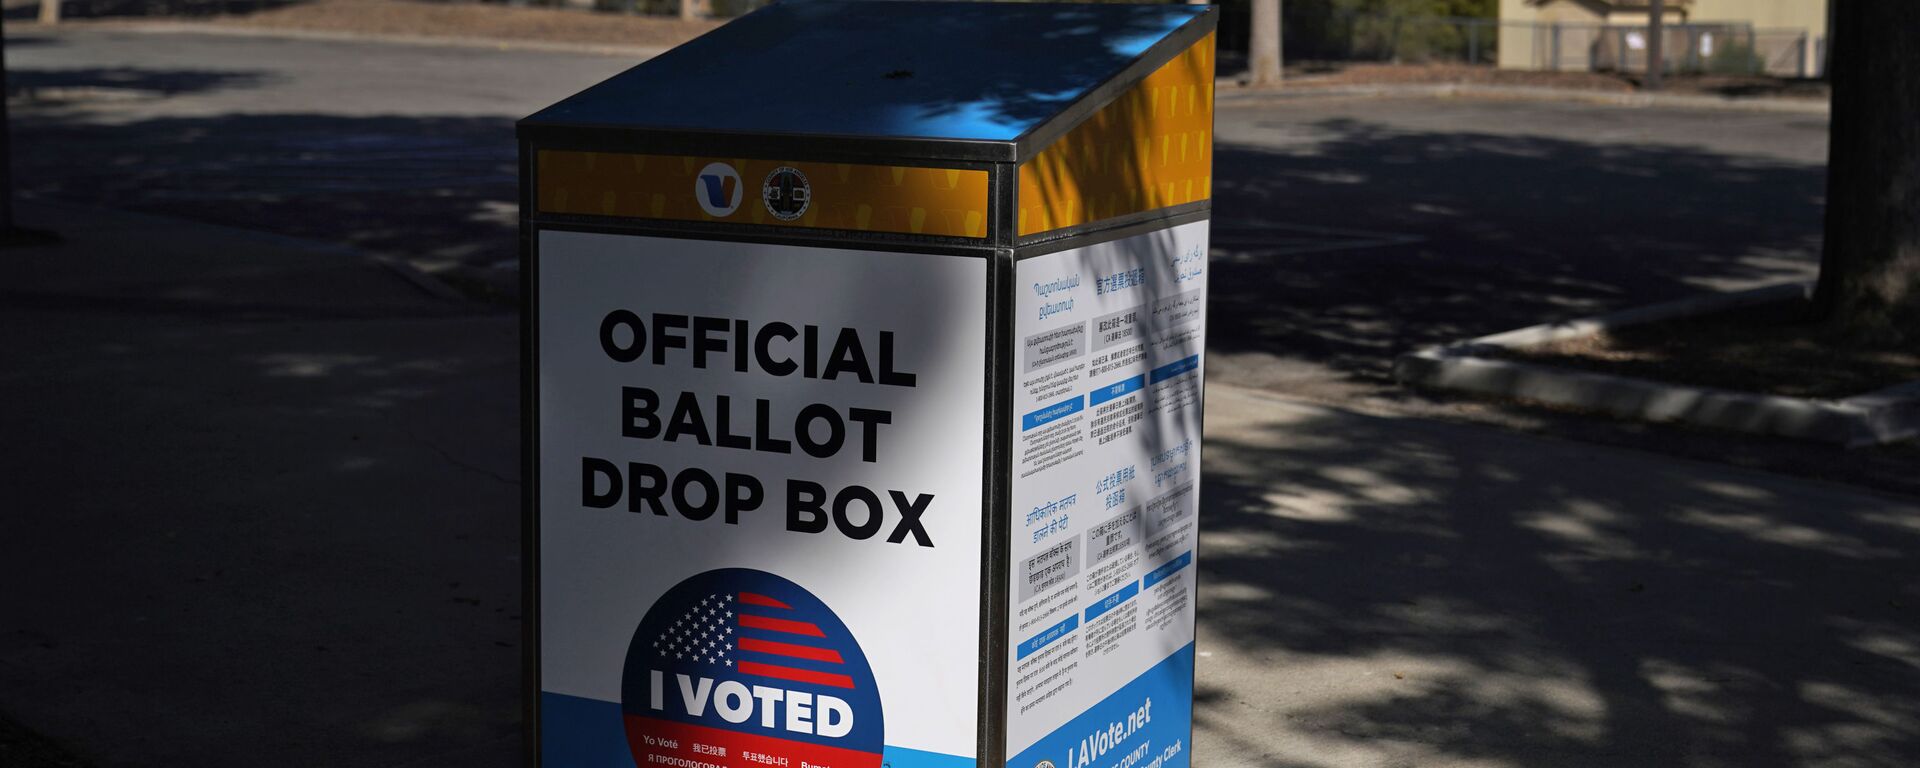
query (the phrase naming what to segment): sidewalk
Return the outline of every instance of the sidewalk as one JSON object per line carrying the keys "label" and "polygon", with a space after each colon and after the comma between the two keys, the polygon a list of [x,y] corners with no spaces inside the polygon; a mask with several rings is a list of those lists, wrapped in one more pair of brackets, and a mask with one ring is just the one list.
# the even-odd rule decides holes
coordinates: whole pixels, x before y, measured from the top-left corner
{"label": "sidewalk", "polygon": [[335,317],[464,314],[473,312],[456,291],[398,261],[379,258],[348,247],[169,218],[60,203],[19,202],[17,215],[24,226],[57,232],[62,242],[55,246],[0,251],[0,295],[15,303],[45,305],[96,305],[134,309]]}
{"label": "sidewalk", "polygon": [[[515,319],[432,296],[379,264],[289,241],[146,217],[30,206],[24,219],[70,235],[58,249],[0,252],[3,372],[0,376],[0,492],[15,508],[0,523],[0,649],[0,710],[104,766],[195,765],[517,766],[520,647]],[[1905,765],[1920,760],[1920,633],[1913,616],[1920,599],[1920,507],[1853,489],[1471,426],[1361,415],[1218,385],[1209,389],[1196,763],[1205,766],[1610,766]]]}
{"label": "sidewalk", "polygon": [[1884,766],[1920,764],[1920,621],[1920,505],[1847,488],[1615,449],[1417,419],[1366,417],[1216,384],[1208,389],[1195,763],[1212,768],[1295,766],[1556,766]]}
{"label": "sidewalk", "polygon": [[7,468],[0,490],[13,513],[0,517],[0,622],[0,711],[106,765],[511,765],[517,755],[519,638],[516,323],[511,315],[433,296],[389,268],[345,252],[278,238],[157,218],[27,205],[22,222],[65,234],[62,247],[0,252],[0,323],[4,323],[0,460]]}

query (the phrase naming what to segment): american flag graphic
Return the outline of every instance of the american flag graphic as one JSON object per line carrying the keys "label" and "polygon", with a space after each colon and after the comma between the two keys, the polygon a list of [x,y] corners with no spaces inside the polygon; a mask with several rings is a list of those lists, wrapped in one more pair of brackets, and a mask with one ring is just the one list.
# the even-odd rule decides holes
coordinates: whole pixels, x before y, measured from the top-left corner
{"label": "american flag graphic", "polygon": [[654,601],[631,637],[622,679],[623,720],[633,757],[639,768],[800,768],[804,765],[838,768],[881,768],[886,726],[876,679],[852,631],[823,601],[798,584],[773,574],[744,567],[706,571],[685,579]]}
{"label": "american flag graphic", "polygon": [[[806,620],[793,606],[768,596],[751,592],[711,593],[690,607],[653,640],[653,647],[660,661],[702,665],[745,675],[845,689],[856,688],[852,676],[827,669],[846,664],[839,650],[806,643],[824,641],[827,636],[820,626]],[[805,663],[808,668],[792,666],[796,662]]]}

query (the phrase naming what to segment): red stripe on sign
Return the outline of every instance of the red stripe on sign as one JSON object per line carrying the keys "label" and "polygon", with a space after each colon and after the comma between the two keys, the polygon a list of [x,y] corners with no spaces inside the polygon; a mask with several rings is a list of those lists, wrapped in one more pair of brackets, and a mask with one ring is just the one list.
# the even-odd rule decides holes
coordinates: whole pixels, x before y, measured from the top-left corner
{"label": "red stripe on sign", "polygon": [[814,624],[803,622],[744,614],[738,617],[740,626],[745,628],[758,629],[825,638],[824,632]]}
{"label": "red stripe on sign", "polygon": [[738,648],[742,650],[840,664],[845,662],[837,650],[747,638],[743,638],[738,641]]}
{"label": "red stripe on sign", "polygon": [[791,768],[799,768],[801,764],[839,768],[881,768],[881,755],[877,752],[867,752],[736,731],[726,730],[635,715],[625,715],[623,719],[632,756],[637,765],[673,765],[685,761],[711,765],[764,765],[773,761],[746,758],[747,753],[782,761]]}
{"label": "red stripe on sign", "polygon": [[784,680],[809,683],[847,689],[854,689],[855,685],[851,677],[840,674],[820,672],[743,661],[738,664],[737,668],[741,673]]}
{"label": "red stripe on sign", "polygon": [[790,605],[763,595],[743,592],[739,596],[742,603],[749,605],[782,609],[791,609]]}

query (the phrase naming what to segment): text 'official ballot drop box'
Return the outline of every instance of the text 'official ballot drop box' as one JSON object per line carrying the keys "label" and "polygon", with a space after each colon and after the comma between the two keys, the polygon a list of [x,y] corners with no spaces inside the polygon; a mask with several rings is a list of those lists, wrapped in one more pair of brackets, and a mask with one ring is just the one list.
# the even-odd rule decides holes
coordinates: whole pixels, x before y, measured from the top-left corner
{"label": "text 'official ballot drop box'", "polygon": [[1204,6],[900,3],[811,0],[770,6],[571,97],[520,123],[525,297],[529,762],[550,766],[709,768],[1175,768],[1189,764],[1216,14]]}

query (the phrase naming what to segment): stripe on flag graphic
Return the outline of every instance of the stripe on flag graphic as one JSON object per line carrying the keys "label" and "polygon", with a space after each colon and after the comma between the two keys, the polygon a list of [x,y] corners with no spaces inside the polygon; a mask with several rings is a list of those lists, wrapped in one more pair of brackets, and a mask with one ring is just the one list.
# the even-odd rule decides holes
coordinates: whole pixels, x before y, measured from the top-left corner
{"label": "stripe on flag graphic", "polygon": [[827,635],[814,623],[790,617],[797,615],[793,607],[776,599],[752,592],[710,594],[686,611],[654,641],[656,652],[662,660],[688,661],[722,669],[735,669],[744,675],[848,689],[856,688],[853,677],[838,671],[792,666],[795,660],[839,667],[845,663],[838,650],[794,643]]}

